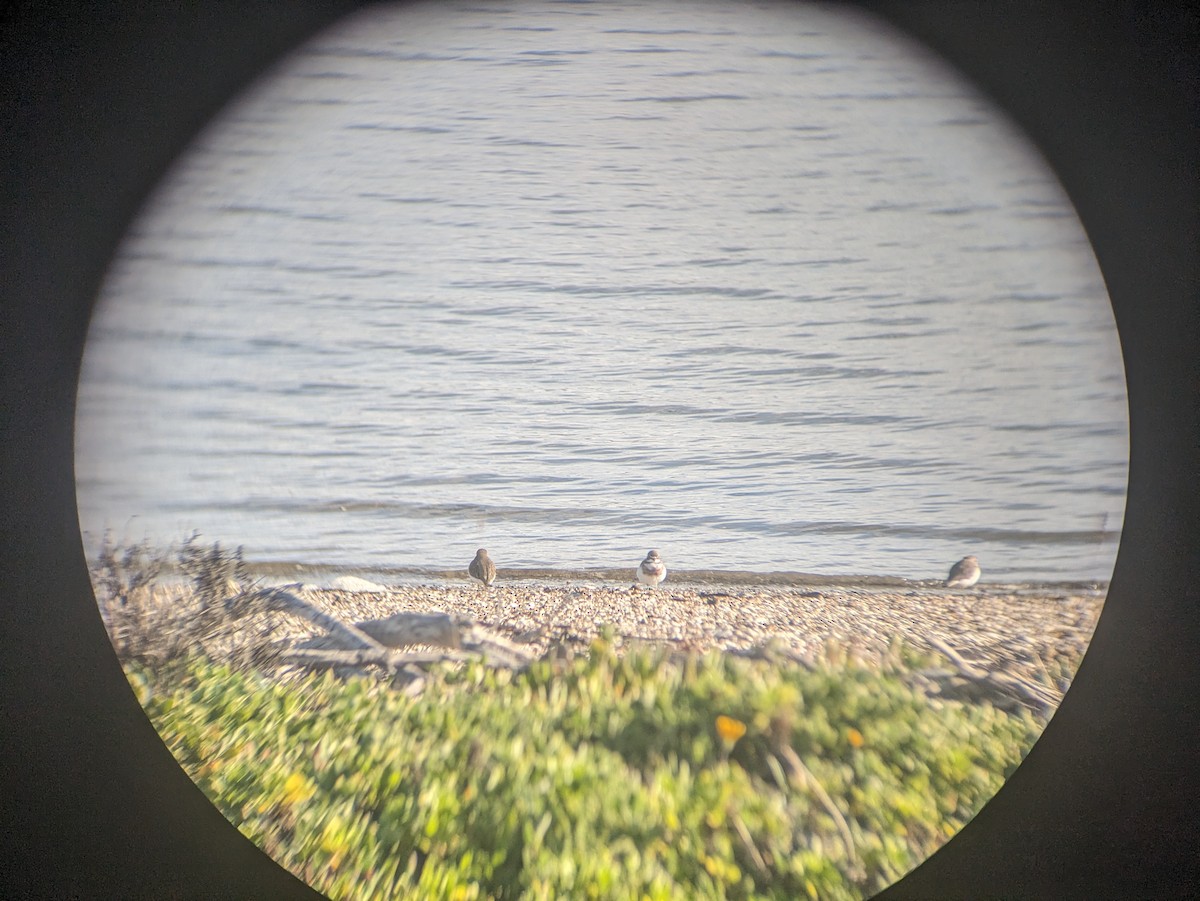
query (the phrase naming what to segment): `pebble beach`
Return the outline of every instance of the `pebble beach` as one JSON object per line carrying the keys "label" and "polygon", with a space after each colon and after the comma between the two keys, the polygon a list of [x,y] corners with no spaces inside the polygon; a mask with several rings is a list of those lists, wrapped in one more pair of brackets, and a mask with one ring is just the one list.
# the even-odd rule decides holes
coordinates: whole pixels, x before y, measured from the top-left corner
{"label": "pebble beach", "polygon": [[[934,638],[956,650],[964,659],[987,668],[1031,675],[1053,671],[1056,660],[1074,669],[1088,645],[1103,604],[1106,586],[1095,584],[996,585],[984,583],[969,589],[947,589],[938,582],[865,577],[837,579],[788,574],[700,573],[674,575],[657,588],[636,587],[619,572],[553,574],[541,571],[503,576],[491,587],[446,573],[423,582],[385,587],[351,577],[336,578],[327,587],[296,586],[308,601],[347,623],[382,619],[401,612],[443,612],[525,647],[533,655],[582,651],[607,629],[619,649],[646,644],[686,652],[722,651],[748,654],[769,644],[776,651],[810,664],[832,649],[868,663],[879,658],[898,640],[915,649],[929,649]],[[296,619],[291,637],[313,636],[312,626]]]}

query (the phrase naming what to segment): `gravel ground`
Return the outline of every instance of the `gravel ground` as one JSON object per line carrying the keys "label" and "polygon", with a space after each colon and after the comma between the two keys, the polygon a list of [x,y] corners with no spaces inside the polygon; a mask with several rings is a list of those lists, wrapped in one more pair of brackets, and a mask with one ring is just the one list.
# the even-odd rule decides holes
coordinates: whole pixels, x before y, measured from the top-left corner
{"label": "gravel ground", "polygon": [[[653,590],[614,581],[541,579],[498,582],[489,589],[475,582],[443,580],[371,591],[305,587],[303,597],[346,622],[380,619],[401,611],[444,612],[526,646],[538,656],[552,648],[583,649],[608,625],[619,647],[648,643],[690,651],[749,651],[771,642],[799,659],[813,660],[833,646],[865,660],[877,659],[897,637],[915,648],[929,648],[928,638],[940,639],[971,662],[1028,676],[1040,670],[1058,675],[1054,663],[1074,669],[1089,642],[1103,604],[1104,588],[1080,585],[1047,586],[981,585],[971,589],[945,589],[935,583],[892,580],[890,584],[789,584],[781,577],[748,586],[728,578],[715,582],[667,582]],[[312,625],[296,620],[287,631],[295,637],[314,634]]]}

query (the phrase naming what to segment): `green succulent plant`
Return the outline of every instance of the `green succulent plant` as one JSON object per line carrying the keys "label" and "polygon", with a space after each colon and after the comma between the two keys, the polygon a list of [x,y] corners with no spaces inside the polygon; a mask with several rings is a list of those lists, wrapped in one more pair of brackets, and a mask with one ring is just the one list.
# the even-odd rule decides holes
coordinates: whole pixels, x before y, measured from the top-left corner
{"label": "green succulent plant", "polygon": [[818,668],[717,654],[682,658],[642,648],[619,654],[602,637],[589,654],[565,663],[538,662],[519,672],[470,664],[435,668],[416,699],[371,679],[311,675],[288,682],[196,657],[167,679],[136,663],[129,671],[160,733],[187,771],[229,820],[285,866],[331,898],[817,898],[861,898],[882,889],[923,860],[972,817],[1019,764],[1042,728],[1031,716],[1008,714],[989,705],[930,700],[904,679],[902,653],[881,668],[831,660]]}

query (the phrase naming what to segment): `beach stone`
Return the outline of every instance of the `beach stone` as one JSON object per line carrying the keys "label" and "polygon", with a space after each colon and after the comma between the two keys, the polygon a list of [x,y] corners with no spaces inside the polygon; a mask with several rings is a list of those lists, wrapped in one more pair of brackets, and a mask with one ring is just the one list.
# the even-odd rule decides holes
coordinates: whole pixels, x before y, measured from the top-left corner
{"label": "beach stone", "polygon": [[[484,622],[495,636],[522,644],[536,656],[547,653],[552,643],[584,650],[607,626],[615,630],[615,645],[622,649],[634,641],[689,651],[750,652],[772,639],[786,649],[785,659],[817,659],[832,643],[868,662],[882,659],[896,639],[917,650],[929,648],[928,637],[946,642],[964,657],[990,669],[1010,670],[1046,680],[1044,667],[1060,659],[1076,662],[1086,648],[1103,606],[1105,587],[1089,589],[1078,584],[1007,587],[953,591],[934,583],[837,585],[824,579],[819,590],[802,580],[790,585],[780,574],[739,583],[733,574],[722,574],[701,585],[678,579],[671,592],[630,591],[627,584],[595,578],[587,580],[513,580],[489,592],[465,591],[450,578],[371,591],[305,588],[308,601],[346,623],[385,621],[398,614],[446,614],[450,620]],[[300,618],[281,617],[273,625],[273,638],[297,641],[314,637],[315,626]]]}

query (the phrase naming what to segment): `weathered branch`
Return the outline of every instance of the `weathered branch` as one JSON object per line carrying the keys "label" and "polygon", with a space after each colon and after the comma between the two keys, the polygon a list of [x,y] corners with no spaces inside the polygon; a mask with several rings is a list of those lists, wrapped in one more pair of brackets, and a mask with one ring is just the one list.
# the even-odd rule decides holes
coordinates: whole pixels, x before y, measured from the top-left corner
{"label": "weathered branch", "polygon": [[803,762],[790,745],[780,741],[775,748],[777,755],[786,765],[793,780],[813,793],[833,820],[844,845],[849,863],[853,868],[858,866],[858,857],[854,840],[846,820],[822,784]]}
{"label": "weathered branch", "polygon": [[[304,618],[325,630],[326,634],[300,647],[283,650],[277,655],[280,660],[306,665],[359,667],[377,665],[395,674],[406,669],[415,680],[421,678],[414,665],[466,660],[479,655],[488,665],[520,668],[533,659],[529,651],[499,636],[487,633],[470,623],[460,623],[444,612],[401,612],[387,618],[348,624],[301,598],[293,591],[297,586],[252,590],[230,600],[229,607],[232,616],[242,616],[266,610],[290,613]],[[433,651],[401,651],[397,649],[414,646],[439,648]]]}
{"label": "weathered branch", "polygon": [[464,630],[461,648],[481,655],[490,665],[517,668],[525,666],[536,656],[529,648],[513,642],[499,635],[485,631],[471,623]]}
{"label": "weathered branch", "polygon": [[287,589],[299,586],[286,586],[277,588],[256,589],[231,599],[226,603],[231,615],[235,617],[265,610],[287,612],[301,616],[335,636],[346,646],[353,648],[364,648],[379,652],[384,650],[384,646],[369,634],[355,626],[347,624],[309,603]]}
{"label": "weathered branch", "polygon": [[994,694],[1018,700],[1023,704],[1043,713],[1052,711],[1061,699],[1054,691],[1042,685],[1002,672],[991,672],[978,667],[967,660],[946,642],[932,635],[925,635],[925,640],[930,646],[942,654],[957,670],[960,675]]}
{"label": "weathered branch", "polygon": [[384,619],[359,622],[357,628],[371,637],[385,647],[400,647],[412,645],[427,645],[458,650],[462,645],[462,634],[454,619],[442,612],[424,613],[401,612]]}

